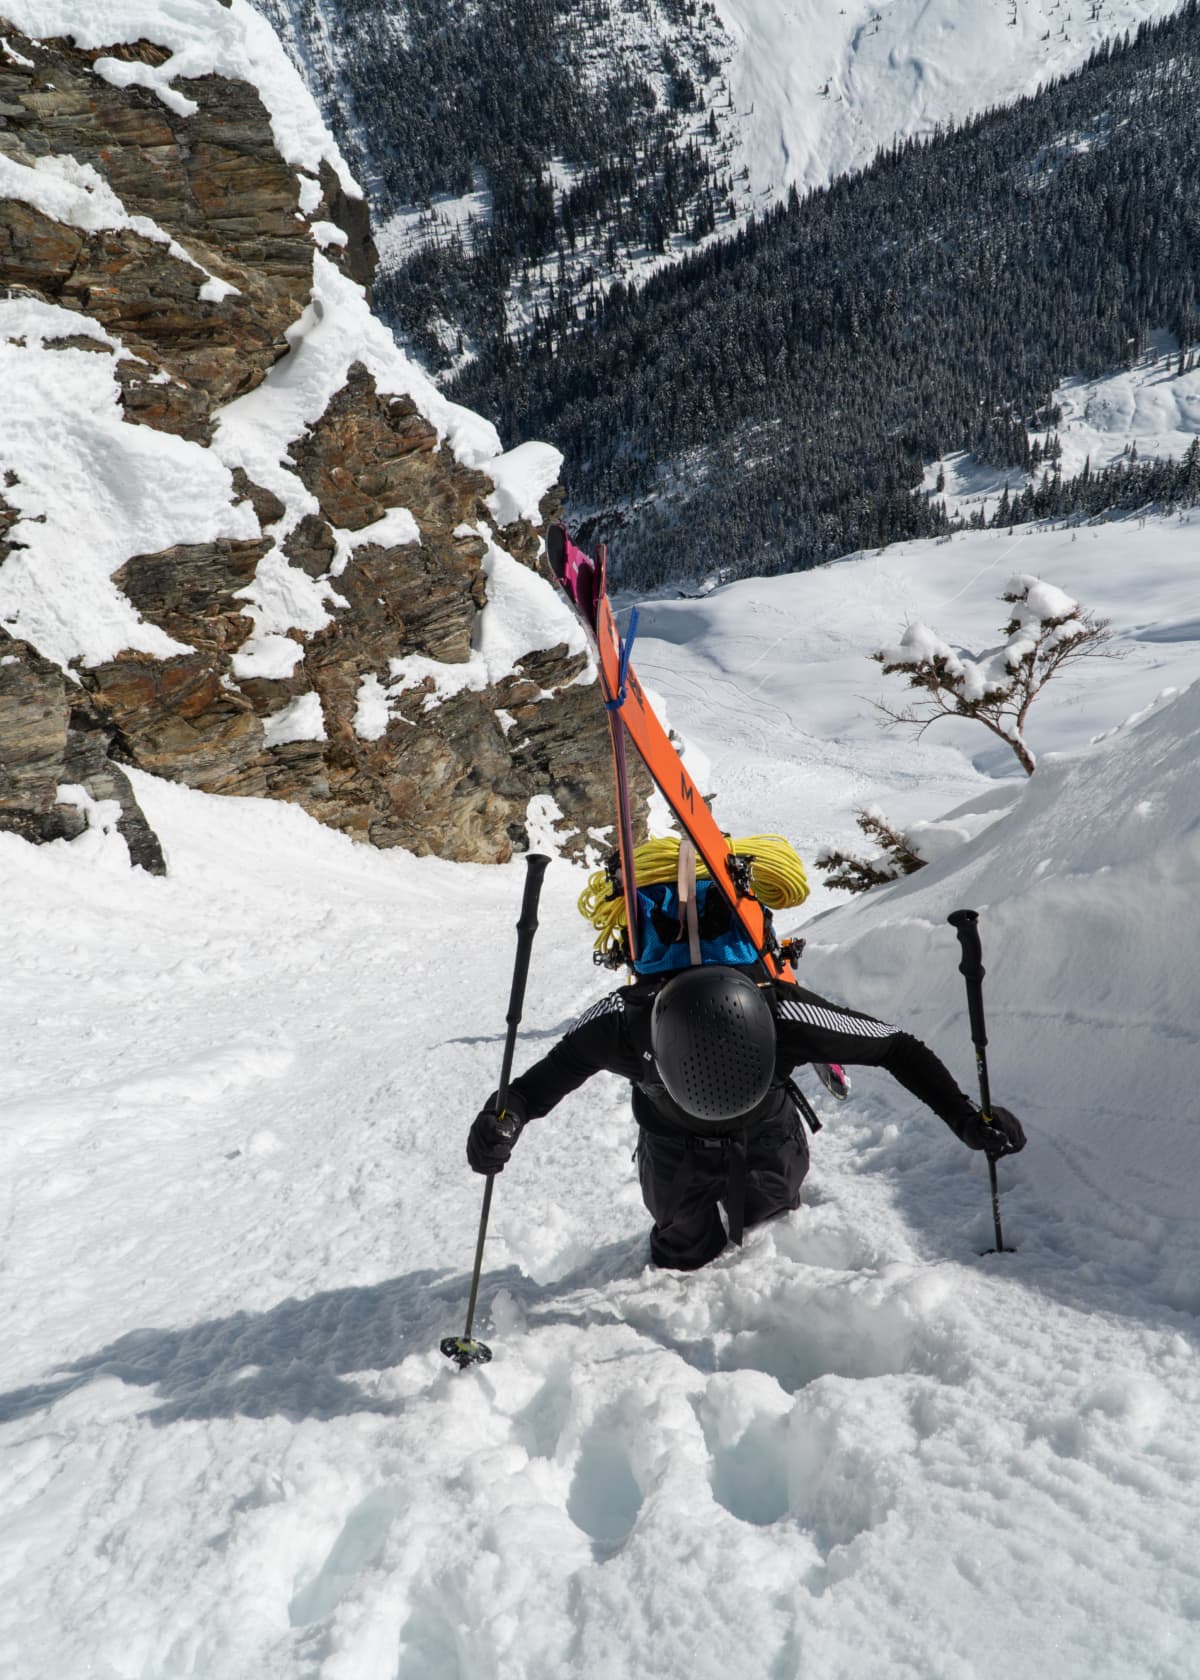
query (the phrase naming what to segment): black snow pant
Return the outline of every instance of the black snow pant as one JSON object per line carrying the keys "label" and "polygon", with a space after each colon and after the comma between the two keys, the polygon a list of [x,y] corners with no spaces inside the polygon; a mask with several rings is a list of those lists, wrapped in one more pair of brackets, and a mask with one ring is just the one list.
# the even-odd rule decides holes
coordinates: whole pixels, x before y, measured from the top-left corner
{"label": "black snow pant", "polygon": [[[720,1254],[729,1239],[719,1206],[727,1203],[735,1145],[729,1140],[666,1134],[640,1129],[637,1158],[642,1197],[655,1222],[650,1235],[651,1258],[656,1265],[683,1270],[699,1269]],[[762,1124],[748,1140],[742,1210],[746,1228],[800,1206],[800,1188],[809,1168],[809,1150],[802,1120],[791,1104],[782,1115]]]}

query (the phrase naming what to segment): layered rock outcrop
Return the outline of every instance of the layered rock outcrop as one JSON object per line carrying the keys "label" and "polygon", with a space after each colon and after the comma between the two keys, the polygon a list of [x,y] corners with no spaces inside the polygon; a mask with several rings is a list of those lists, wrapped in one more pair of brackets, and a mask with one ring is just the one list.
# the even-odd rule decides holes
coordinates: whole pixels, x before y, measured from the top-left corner
{"label": "layered rock outcrop", "polygon": [[[325,158],[306,172],[280,156],[268,109],[251,81],[215,75],[163,80],[170,50],[150,42],[96,48],[27,38],[0,16],[0,345],[25,345],[31,304],[56,311],[37,344],[47,355],[107,357],[121,421],[178,437],[228,474],[222,536],[198,530],[163,548],[130,551],[108,574],[139,633],[100,653],[42,647],[17,610],[0,630],[0,824],[33,839],[70,837],[84,822],[77,796],[118,800],[133,855],[148,868],[162,866],[153,837],[140,828],[123,763],[218,793],[265,795],[296,801],[321,820],[371,843],[479,861],[501,860],[523,845],[529,799],[552,794],[577,848],[611,820],[607,737],[577,644],[521,647],[503,668],[479,654],[480,633],[502,563],[536,568],[540,531],[522,517],[497,530],[499,502],[487,471],[463,464],[416,397],[381,386],[378,355],[349,356],[321,412],[303,417],[256,477],[221,426],[230,405],[274,379],[284,387],[322,310],[314,300],[314,260],[368,287],[373,254],[362,206]],[[47,511],[23,476],[0,434],[0,600],[6,564],[41,542]],[[301,602],[289,627],[279,617],[291,595]]]}

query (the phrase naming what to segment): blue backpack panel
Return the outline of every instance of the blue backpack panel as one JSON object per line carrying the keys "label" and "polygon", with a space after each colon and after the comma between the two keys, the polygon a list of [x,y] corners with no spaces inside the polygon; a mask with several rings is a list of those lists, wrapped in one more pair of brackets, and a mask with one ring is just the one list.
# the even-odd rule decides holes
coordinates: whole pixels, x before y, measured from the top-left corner
{"label": "blue backpack panel", "polygon": [[[634,966],[638,974],[656,974],[692,967],[689,943],[677,885],[666,883],[637,888],[639,940],[638,958]],[[709,879],[696,882],[696,903],[702,964],[750,965],[757,961],[757,950],[733,914],[720,888]]]}

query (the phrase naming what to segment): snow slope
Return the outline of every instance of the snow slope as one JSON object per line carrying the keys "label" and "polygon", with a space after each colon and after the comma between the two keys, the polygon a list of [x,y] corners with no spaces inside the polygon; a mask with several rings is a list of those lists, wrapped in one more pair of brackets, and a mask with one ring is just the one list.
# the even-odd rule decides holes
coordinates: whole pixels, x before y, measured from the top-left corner
{"label": "snow slope", "polygon": [[847,0],[835,8],[824,0],[715,0],[717,12],[736,46],[727,74],[739,116],[742,156],[754,195],[778,199],[793,182],[803,191],[861,167],[894,138],[930,134],[934,128],[1036,92],[1040,84],[1078,69],[1099,44],[1181,10],[1180,0],[1103,0],[1072,5],[1068,0]]}
{"label": "snow slope", "polygon": [[[482,1188],[461,1157],[466,1124],[498,1069],[523,866],[481,869],[359,848],[284,805],[214,799],[139,775],[137,792],[169,855],[165,881],[133,871],[103,809],[81,841],[35,849],[0,835],[6,958],[1,977],[4,1325],[0,1362],[0,1662],[15,1679],[549,1680],[553,1677],[1007,1677],[1191,1680],[1200,1598],[1194,1531],[1200,1432],[1197,1010],[1200,961],[1190,929],[1200,877],[1200,667],[1187,525],[1155,523],[1056,537],[966,538],[652,608],[642,666],[719,780],[722,821],[784,827],[803,847],[848,818],[848,785],[929,815],[964,792],[993,806],[994,824],[916,877],[807,921],[806,980],[922,1032],[969,1085],[973,1072],[950,908],[980,909],[994,1090],[1026,1119],[1031,1145],[1000,1168],[1008,1256],[982,1256],[992,1230],[984,1166],[883,1075],[863,1072],[838,1110],[806,1079],[825,1119],[802,1209],[690,1277],[649,1271],[623,1090],[603,1077],[530,1129],[496,1188],[478,1322],[494,1363],[460,1375],[436,1349],[462,1326]],[[881,744],[860,698],[874,636],[941,590],[947,628],[988,623],[994,573],[1038,548],[1048,577],[1114,612],[1131,657],[1045,702],[1042,766],[1034,779],[985,777],[961,741]],[[582,876],[560,860],[548,872],[517,1064],[541,1052],[603,987],[573,904]],[[1140,722],[1112,727],[1168,689]],[[724,775],[742,756],[758,781]]]}
{"label": "snow slope", "polygon": [[[921,824],[976,796],[998,797],[997,780],[1024,781],[1012,752],[975,723],[945,719],[917,740],[882,728],[873,700],[902,704],[908,692],[898,678],[886,678],[867,655],[897,642],[907,623],[923,621],[953,645],[978,653],[1001,644],[1008,610],[999,599],[1014,573],[1036,574],[1059,587],[1112,623],[1118,660],[1081,664],[1057,678],[1030,712],[1029,743],[1038,759],[1081,746],[1143,707],[1159,692],[1200,678],[1200,629],[1195,584],[1200,518],[1195,510],[1162,521],[1138,518],[1071,528],[1030,527],[956,534],[951,540],[898,544],[809,572],[737,583],[697,598],[656,599],[640,605],[636,665],[643,680],[662,700],[687,749],[700,751],[700,783],[717,790],[715,810],[724,828],[739,835],[765,826],[799,838],[806,857],[825,846],[865,849],[853,813],[871,803],[903,827]],[[816,890],[810,910],[843,900]]]}
{"label": "snow slope", "polygon": [[[1008,1255],[982,1255],[992,1231],[984,1165],[882,1075],[857,1074],[851,1102],[835,1110],[804,1076],[825,1119],[802,1209],[692,1277],[650,1271],[624,1091],[601,1078],[529,1131],[496,1188],[478,1320],[495,1362],[461,1375],[436,1350],[463,1323],[482,1187],[462,1160],[466,1125],[499,1069],[522,873],[367,851],[284,805],[212,798],[137,775],[138,795],[168,854],[167,879],[135,871],[104,804],[81,840],[36,849],[1,833],[0,1098],[0,1671],[16,1680],[710,1680],[1008,1679],[1193,1680],[1200,1639],[1194,1491],[1200,1471],[1199,1236],[1191,1191],[1199,1169],[1196,896],[1200,881],[1200,630],[1195,607],[1195,518],[902,546],[812,573],[647,605],[635,660],[668,707],[729,829],[781,828],[802,848],[854,841],[853,807],[872,800],[908,824],[961,807],[941,828],[942,859],[907,882],[835,908],[819,887],[806,909],[808,984],[912,1026],[970,1083],[972,1065],[950,908],[981,911],[994,1090],[1026,1119],[1030,1148],[1000,1168]],[[965,724],[914,742],[878,733],[866,697],[885,685],[865,656],[916,616],[977,651],[1000,638],[997,597],[1012,572],[1037,573],[1112,617],[1127,658],[1065,679],[1036,710],[1030,734],[1042,766],[1030,784]],[[574,906],[582,875],[560,860],[548,872],[517,1063],[539,1054],[604,988]],[[354,339],[353,306],[330,282],[324,313],[304,321],[298,361],[224,434],[228,449],[269,450],[288,404],[305,413]],[[128,483],[106,403],[61,350],[119,489]],[[502,492],[522,501],[546,466],[513,453]],[[38,358],[42,323],[12,299],[15,351]],[[197,0],[150,8],[188,46]],[[73,601],[67,632],[86,656],[89,616]],[[480,430],[478,459],[492,471],[498,440]]]}

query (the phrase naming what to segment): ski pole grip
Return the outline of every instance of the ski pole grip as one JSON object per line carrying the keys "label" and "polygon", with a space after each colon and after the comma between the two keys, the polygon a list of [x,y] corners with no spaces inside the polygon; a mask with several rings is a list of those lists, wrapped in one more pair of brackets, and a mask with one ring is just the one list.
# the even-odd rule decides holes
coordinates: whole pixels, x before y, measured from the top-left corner
{"label": "ski pole grip", "polygon": [[517,926],[518,942],[508,1011],[506,1019],[508,1028],[496,1105],[502,1110],[505,1106],[518,1026],[520,1022],[534,936],[538,926],[537,913],[543,878],[550,861],[547,855],[532,853],[526,855],[526,873],[521,908]]}
{"label": "ski pole grip", "polygon": [[949,924],[955,928],[960,944],[962,958],[959,967],[966,983],[972,1041],[978,1047],[987,1046],[982,997],[982,982],[985,973],[982,958],[977,912],[969,908],[954,911],[948,918]]}
{"label": "ski pole grip", "polygon": [[521,897],[521,914],[516,925],[516,965],[513,975],[513,995],[509,1000],[509,1017],[515,1004],[519,1021],[524,995],[524,983],[529,973],[529,952],[533,946],[533,937],[538,931],[538,901],[541,897],[541,879],[550,865],[550,859],[540,852],[529,852],[524,859],[524,891]]}

